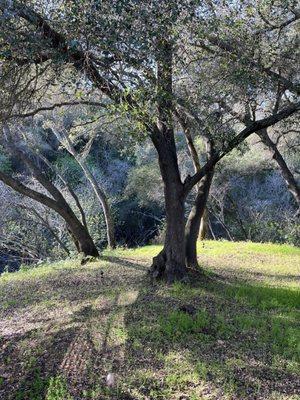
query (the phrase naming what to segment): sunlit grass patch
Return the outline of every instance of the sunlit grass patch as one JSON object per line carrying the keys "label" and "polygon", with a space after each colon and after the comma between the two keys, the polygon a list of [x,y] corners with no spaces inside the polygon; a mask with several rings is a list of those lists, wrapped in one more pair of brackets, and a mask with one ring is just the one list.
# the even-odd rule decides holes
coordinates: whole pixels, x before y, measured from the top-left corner
{"label": "sunlit grass patch", "polygon": [[300,256],[300,248],[291,245],[285,244],[264,243],[246,242],[237,242],[222,240],[215,241],[211,240],[206,240],[197,243],[198,253],[208,253],[217,255],[220,254],[234,254],[238,255],[240,253],[246,254],[249,253],[253,254],[258,253],[272,255],[289,255],[293,256],[295,255]]}
{"label": "sunlit grass patch", "polygon": [[258,281],[270,286],[278,286],[290,288],[299,288],[300,278],[300,249],[291,245],[264,243],[240,242],[216,241],[205,241],[198,243],[198,256],[200,264],[206,272],[220,273],[229,277],[236,276],[249,281]]}
{"label": "sunlit grass patch", "polygon": [[3,282],[10,282],[19,280],[28,279],[42,278],[48,275],[57,273],[62,270],[67,269],[74,268],[78,268],[80,265],[80,259],[66,259],[68,260],[59,261],[55,263],[43,263],[35,265],[23,266],[18,271],[10,273],[4,273],[0,275],[0,284]]}
{"label": "sunlit grass patch", "polygon": [[73,398],[70,394],[67,388],[67,386],[66,379],[60,375],[58,375],[58,376],[50,378],[48,386],[45,400],[73,400]]}
{"label": "sunlit grass patch", "polygon": [[159,253],[162,248],[162,246],[158,245],[147,245],[147,246],[135,248],[118,248],[114,250],[107,250],[109,249],[104,250],[103,255],[108,257],[112,256],[116,257],[135,258],[144,259],[148,259],[155,256]]}
{"label": "sunlit grass patch", "polygon": [[241,285],[226,286],[226,295],[231,297],[246,304],[266,310],[271,309],[287,308],[288,309],[300,309],[300,290],[289,288],[277,288],[258,285],[241,284]]}
{"label": "sunlit grass patch", "polygon": [[194,365],[189,362],[188,359],[184,353],[170,352],[165,358],[165,369],[166,375],[165,380],[166,386],[173,390],[175,389],[179,390],[183,389],[191,384],[197,384],[199,376],[198,372]]}

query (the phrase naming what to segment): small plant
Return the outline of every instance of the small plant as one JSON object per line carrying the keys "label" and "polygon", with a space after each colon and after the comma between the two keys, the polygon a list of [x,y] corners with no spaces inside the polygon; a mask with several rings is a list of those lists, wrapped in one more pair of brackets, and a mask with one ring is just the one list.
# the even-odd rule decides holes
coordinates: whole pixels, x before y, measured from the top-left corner
{"label": "small plant", "polygon": [[59,375],[55,377],[51,377],[49,381],[49,384],[45,400],[71,400],[73,399],[71,395],[69,394],[66,383],[65,379],[61,376]]}
{"label": "small plant", "polygon": [[196,364],[196,371],[199,376],[199,378],[205,381],[207,378],[208,373],[208,369],[206,364],[200,361]]}
{"label": "small plant", "polygon": [[201,333],[204,328],[208,327],[210,323],[210,319],[206,311],[199,311],[194,317],[184,312],[180,311],[172,311],[166,319],[161,319],[160,324],[162,332],[170,339],[183,338],[191,334],[197,334]]}

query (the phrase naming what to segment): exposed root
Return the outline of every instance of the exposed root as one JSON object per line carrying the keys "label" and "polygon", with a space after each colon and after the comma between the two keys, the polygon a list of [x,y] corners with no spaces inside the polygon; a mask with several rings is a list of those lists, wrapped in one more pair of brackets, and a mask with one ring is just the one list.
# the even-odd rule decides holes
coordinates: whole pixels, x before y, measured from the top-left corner
{"label": "exposed root", "polygon": [[163,279],[164,275],[165,277],[166,265],[166,254],[164,250],[164,248],[157,256],[153,257],[152,265],[151,266],[149,270],[150,277],[156,280]]}

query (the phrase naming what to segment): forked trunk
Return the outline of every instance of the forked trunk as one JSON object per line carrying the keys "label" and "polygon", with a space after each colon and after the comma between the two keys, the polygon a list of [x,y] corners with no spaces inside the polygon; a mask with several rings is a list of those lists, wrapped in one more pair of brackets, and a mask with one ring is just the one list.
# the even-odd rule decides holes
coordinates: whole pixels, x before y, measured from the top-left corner
{"label": "forked trunk", "polygon": [[186,224],[185,231],[185,241],[186,263],[187,267],[192,268],[198,268],[197,253],[197,239],[198,239],[201,220],[204,214],[208,196],[212,180],[213,175],[213,171],[211,171],[202,178],[198,186],[197,193],[194,204],[191,210]]}
{"label": "forked trunk", "polygon": [[151,270],[152,276],[156,278],[164,278],[167,282],[171,283],[177,280],[181,280],[186,276],[185,257],[184,230],[185,225],[184,210],[185,195],[184,192],[184,186],[181,180],[178,164],[174,134],[172,110],[173,109],[172,98],[172,46],[167,36],[158,42],[157,61],[157,108],[158,116],[156,125],[151,133],[151,138],[158,154],[159,164],[162,178],[164,185],[165,206],[166,212],[166,234],[164,246],[164,251],[154,258]]}

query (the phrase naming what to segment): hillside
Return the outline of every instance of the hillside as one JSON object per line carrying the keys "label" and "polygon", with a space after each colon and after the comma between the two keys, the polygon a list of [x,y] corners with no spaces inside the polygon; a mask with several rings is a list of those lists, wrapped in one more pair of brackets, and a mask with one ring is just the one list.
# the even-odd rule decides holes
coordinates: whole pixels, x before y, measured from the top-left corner
{"label": "hillside", "polygon": [[[1,400],[150,399],[275,399],[299,400],[300,386],[299,364],[300,358],[300,327],[299,323],[300,295],[299,286],[300,264],[300,249],[285,245],[221,242],[207,241],[199,244],[199,259],[206,275],[193,275],[190,284],[176,284],[168,287],[151,282],[146,272],[152,258],[159,249],[156,245],[132,250],[107,251],[101,259],[82,266],[76,260],[40,265],[31,269],[22,268],[19,272],[2,274],[0,278],[0,394]],[[115,373],[116,385],[112,388],[106,387],[105,378],[109,372]]]}

